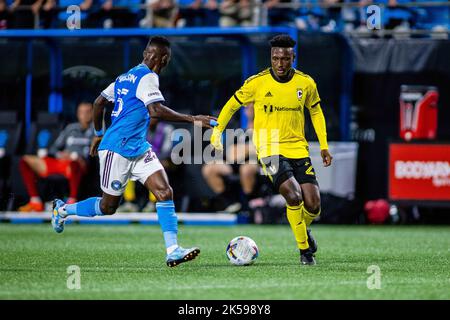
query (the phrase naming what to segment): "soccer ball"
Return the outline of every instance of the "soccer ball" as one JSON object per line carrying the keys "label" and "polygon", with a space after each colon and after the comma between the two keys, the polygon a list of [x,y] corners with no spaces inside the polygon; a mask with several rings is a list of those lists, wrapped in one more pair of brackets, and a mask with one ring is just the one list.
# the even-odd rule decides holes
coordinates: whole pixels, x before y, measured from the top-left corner
{"label": "soccer ball", "polygon": [[238,236],[230,241],[226,249],[226,253],[227,257],[231,264],[240,266],[245,265],[249,265],[255,262],[259,254],[258,248],[255,242],[251,238],[244,236]]}

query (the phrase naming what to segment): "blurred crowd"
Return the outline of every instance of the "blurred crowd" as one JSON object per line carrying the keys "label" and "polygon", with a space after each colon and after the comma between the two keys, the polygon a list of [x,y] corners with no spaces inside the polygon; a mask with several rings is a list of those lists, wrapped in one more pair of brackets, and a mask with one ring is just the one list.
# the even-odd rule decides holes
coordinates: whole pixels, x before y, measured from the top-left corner
{"label": "blurred crowd", "polygon": [[[267,25],[274,26],[286,25],[295,26],[301,30],[333,32],[367,30],[367,19],[373,14],[366,9],[373,3],[379,4],[381,9],[381,24],[384,29],[396,29],[403,30],[414,29],[437,30],[449,30],[449,6],[442,5],[443,0],[429,0],[423,1],[407,0],[240,0],[0,0],[0,29],[35,28],[65,28],[67,19],[75,12],[66,9],[75,4],[80,10],[81,24],[83,28],[174,27],[210,27],[219,26],[223,27]],[[442,4],[433,5],[434,1]]]}

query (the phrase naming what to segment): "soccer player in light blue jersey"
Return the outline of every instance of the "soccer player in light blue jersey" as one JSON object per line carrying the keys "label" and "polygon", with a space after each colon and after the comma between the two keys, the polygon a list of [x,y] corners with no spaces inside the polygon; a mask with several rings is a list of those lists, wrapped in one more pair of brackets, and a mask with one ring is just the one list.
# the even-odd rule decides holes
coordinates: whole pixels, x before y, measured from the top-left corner
{"label": "soccer player in light blue jersey", "polygon": [[[92,141],[90,152],[91,156],[99,155],[102,197],[93,197],[74,204],[67,204],[56,198],[53,203],[52,226],[57,233],[61,233],[64,229],[64,223],[66,218],[71,215],[90,217],[114,214],[119,205],[122,195],[129,180],[138,180],[150,191],[154,194],[157,200],[156,206],[158,219],[162,229],[167,251],[166,262],[169,268],[193,259],[200,253],[199,248],[184,249],[178,245],[177,236],[178,226],[173,199],[172,189],[169,184],[167,176],[162,166],[146,138],[147,131],[151,117],[169,121],[194,123],[210,129],[217,119],[211,116],[181,114],[163,105],[164,98],[159,89],[159,75],[163,68],[167,66],[171,57],[170,43],[165,37],[152,37],[143,53],[144,58],[142,63],[121,75],[102,92],[94,103],[94,114],[95,136]],[[104,107],[110,102],[115,103],[114,109],[111,115],[112,122],[109,128],[104,133],[103,126]]]}

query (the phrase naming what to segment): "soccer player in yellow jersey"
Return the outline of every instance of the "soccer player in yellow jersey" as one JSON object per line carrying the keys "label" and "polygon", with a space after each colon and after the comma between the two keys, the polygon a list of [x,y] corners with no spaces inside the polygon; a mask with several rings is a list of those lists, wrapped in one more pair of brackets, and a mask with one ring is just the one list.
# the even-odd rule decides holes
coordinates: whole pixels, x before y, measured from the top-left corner
{"label": "soccer player in yellow jersey", "polygon": [[221,141],[221,135],[234,113],[241,107],[254,102],[254,124],[253,139],[261,166],[276,188],[285,199],[287,204],[287,217],[295,237],[300,253],[300,264],[313,266],[316,262],[313,254],[317,251],[317,243],[312,236],[309,227],[312,222],[320,213],[320,196],[318,184],[309,156],[308,147],[304,132],[304,107],[309,110],[314,128],[319,140],[323,162],[324,166],[331,166],[332,157],[328,150],[325,119],[320,104],[320,100],[314,80],[309,76],[297,70],[292,67],[295,56],[293,49],[296,43],[289,35],[278,35],[270,40],[271,50],[271,67],[247,79],[242,87],[230,98],[221,111],[218,120],[218,125],[214,129],[211,138],[211,143],[216,150],[224,150]]}

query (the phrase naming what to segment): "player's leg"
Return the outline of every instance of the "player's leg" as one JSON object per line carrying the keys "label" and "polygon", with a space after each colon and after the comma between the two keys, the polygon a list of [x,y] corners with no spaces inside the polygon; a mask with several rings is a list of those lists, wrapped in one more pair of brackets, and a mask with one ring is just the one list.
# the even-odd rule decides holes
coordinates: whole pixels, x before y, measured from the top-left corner
{"label": "player's leg", "polygon": [[305,183],[300,185],[302,191],[304,202],[304,207],[303,209],[305,222],[308,228],[315,219],[320,215],[321,211],[321,207],[320,203],[321,203],[319,187],[315,184],[311,183]]}
{"label": "player's leg", "polygon": [[64,221],[68,216],[75,215],[85,217],[90,217],[106,215],[111,215],[115,213],[119,205],[123,193],[130,175],[131,161],[114,152],[105,150],[99,150],[101,188],[103,192],[103,197],[92,197],[82,201],[71,204],[66,204],[62,201],[58,199],[54,200],[53,205],[52,226],[57,233],[61,233],[64,229]]}
{"label": "player's leg", "polygon": [[133,177],[138,179],[156,197],[156,209],[160,225],[162,230],[166,248],[166,262],[168,266],[172,267],[184,262],[194,259],[200,252],[199,248],[184,249],[178,245],[178,222],[175,210],[175,206],[173,200],[173,192],[170,186],[166,172],[153,151],[149,150],[145,155],[138,159],[132,173]]}
{"label": "player's leg", "polygon": [[169,184],[167,175],[163,168],[157,171],[147,178],[144,184],[149,191],[153,193],[157,201],[156,204],[156,209],[160,225],[162,230],[166,248],[166,262],[169,267],[173,267],[181,263],[194,259],[200,252],[199,248],[184,249],[178,245],[178,223],[173,200],[173,191]]}
{"label": "player's leg", "polygon": [[299,181],[302,192],[303,200],[303,216],[306,224],[308,236],[308,242],[313,253],[317,252],[317,243],[313,236],[312,237],[310,226],[313,220],[319,216],[320,212],[320,195],[319,188],[314,169],[310,158],[303,158],[305,159],[294,160],[295,174],[296,180]]}
{"label": "player's leg", "polygon": [[280,184],[279,189],[280,194],[285,198],[287,205],[287,217],[296,240],[298,248],[301,250],[305,250],[309,248],[309,245],[307,239],[306,226],[304,222],[303,215],[302,197],[301,190],[300,186],[293,176]]}
{"label": "player's leg", "polygon": [[57,233],[60,233],[64,231],[64,224],[66,217],[74,215],[84,217],[91,217],[107,215],[111,215],[115,213],[121,199],[121,196],[110,195],[106,193],[103,193],[102,197],[92,197],[82,201],[70,204],[65,204],[61,199],[56,199],[53,201],[53,205],[52,226]]}
{"label": "player's leg", "polygon": [[36,183],[38,176],[43,176],[47,169],[45,161],[41,158],[31,155],[25,155],[20,159],[19,164],[19,169],[29,197],[29,202],[25,205],[17,209],[22,212],[33,211],[43,211],[44,207],[41,199],[39,195]]}
{"label": "player's leg", "polygon": [[297,243],[297,246],[300,251],[301,257],[301,263],[311,265],[316,263],[310,251],[309,246],[306,226],[303,219],[303,206],[301,188],[294,176],[294,172],[295,170],[289,159],[280,156],[278,157],[270,157],[261,159],[260,162],[264,172],[271,180],[275,187],[284,198],[286,200],[287,206],[286,212],[288,220]]}

